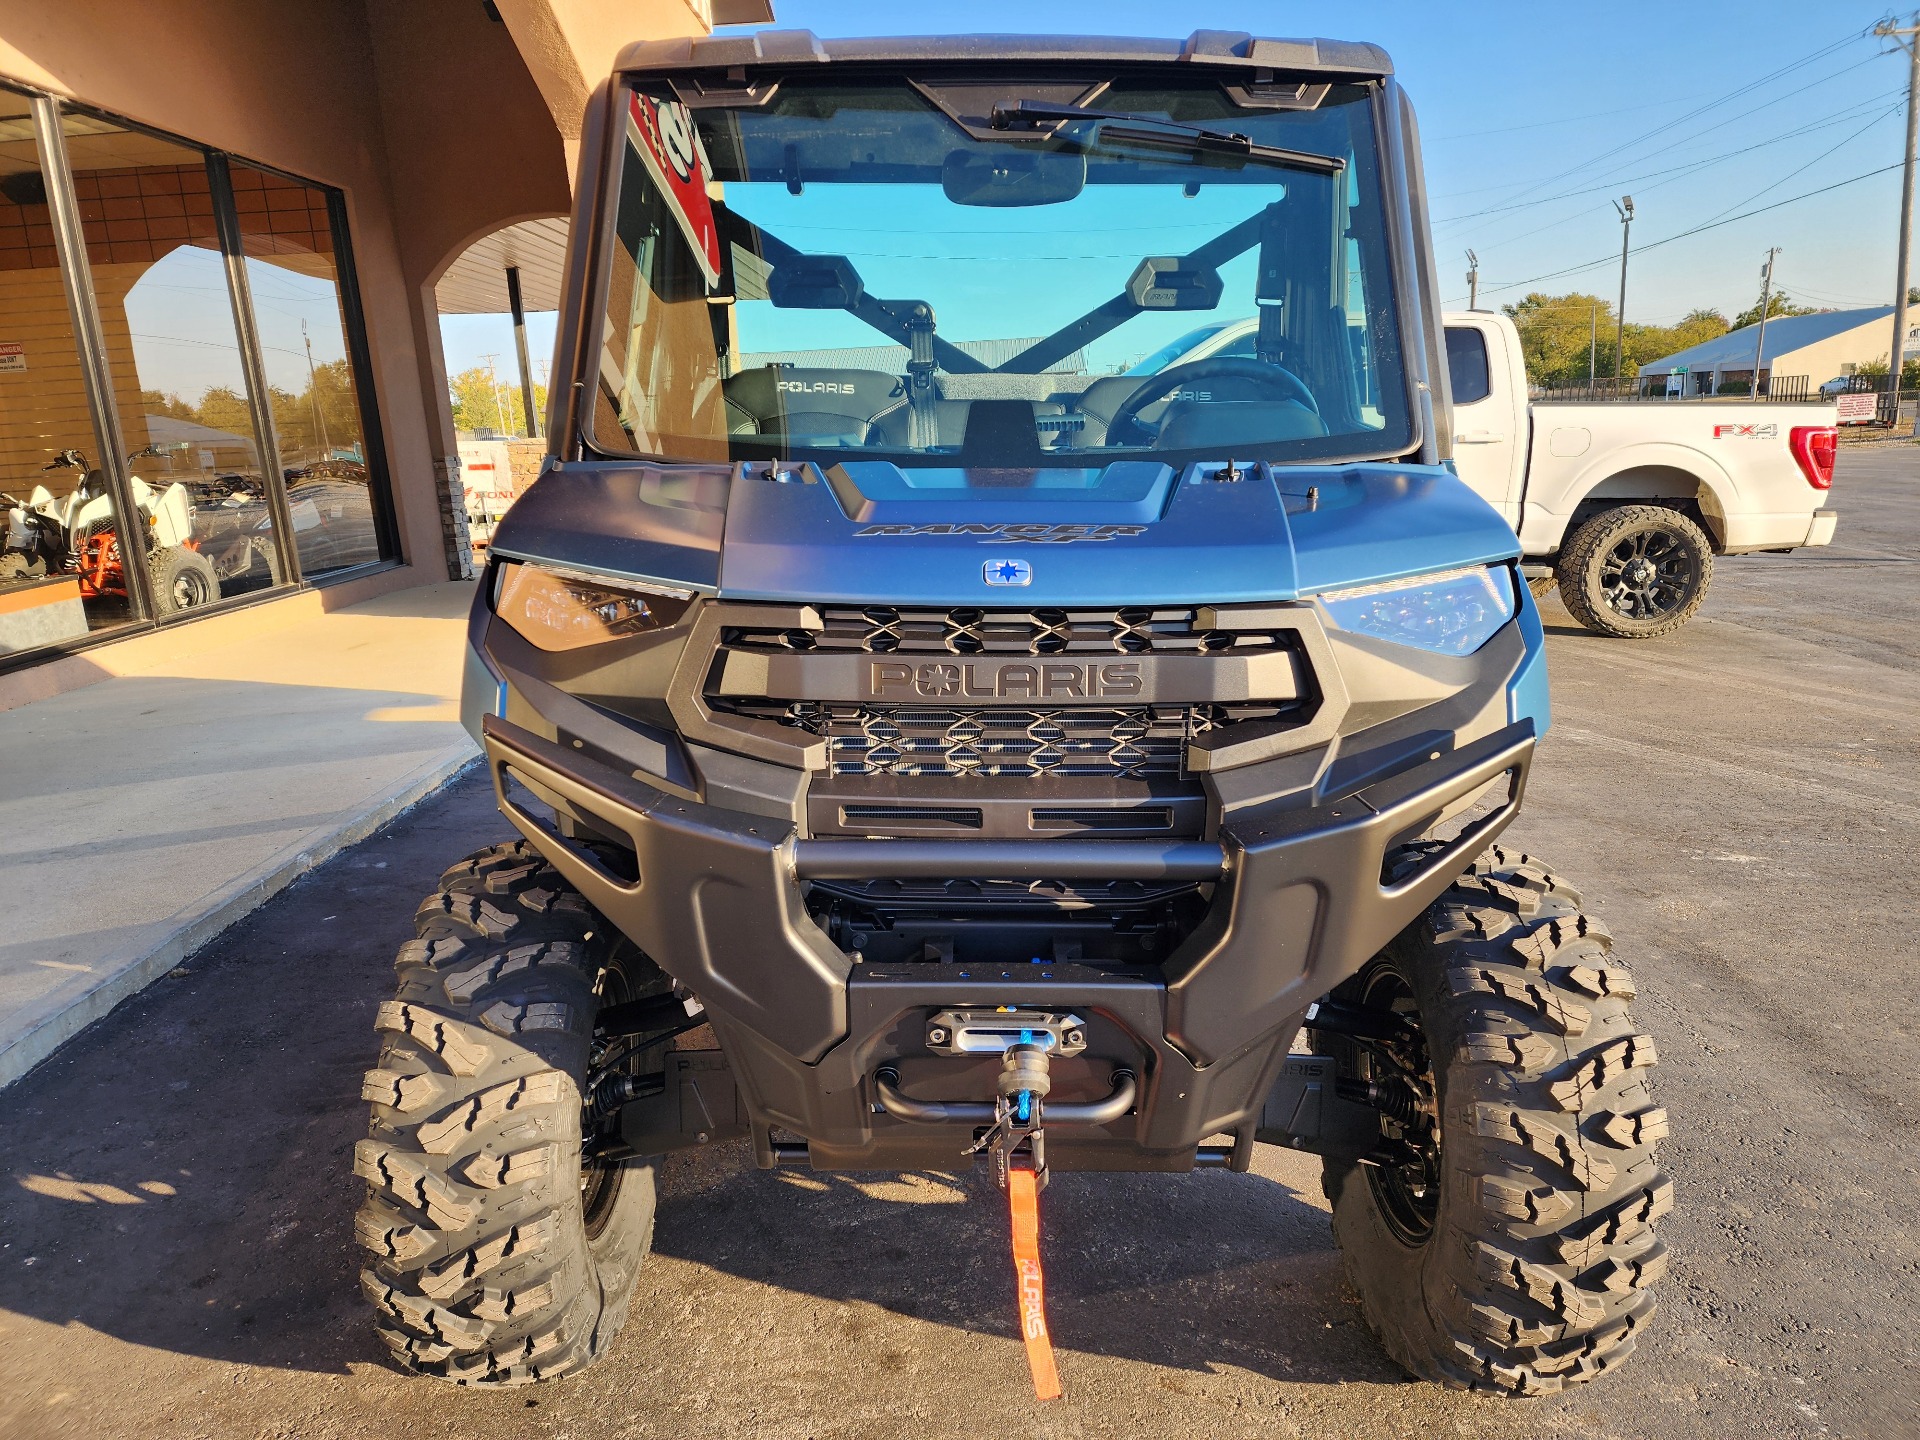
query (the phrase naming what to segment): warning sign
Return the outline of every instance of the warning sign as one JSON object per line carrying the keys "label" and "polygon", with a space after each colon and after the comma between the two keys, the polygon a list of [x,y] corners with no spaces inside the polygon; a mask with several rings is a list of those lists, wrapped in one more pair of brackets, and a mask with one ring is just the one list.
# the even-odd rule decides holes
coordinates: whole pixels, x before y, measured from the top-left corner
{"label": "warning sign", "polygon": [[1877,419],[1878,397],[1875,393],[1843,393],[1836,397],[1838,424],[1871,424]]}
{"label": "warning sign", "polygon": [[640,153],[691,248],[710,286],[718,284],[722,257],[715,219],[707,189],[709,165],[689,111],[682,104],[636,92],[632,98],[630,114],[630,141]]}
{"label": "warning sign", "polygon": [[24,344],[19,342],[0,342],[0,372],[23,372],[28,370]]}

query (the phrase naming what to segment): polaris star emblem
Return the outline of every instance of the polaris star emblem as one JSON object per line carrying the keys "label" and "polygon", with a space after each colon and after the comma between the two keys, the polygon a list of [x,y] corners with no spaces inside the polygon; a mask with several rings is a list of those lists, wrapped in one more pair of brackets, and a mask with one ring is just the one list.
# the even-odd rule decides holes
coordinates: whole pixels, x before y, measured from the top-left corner
{"label": "polaris star emblem", "polygon": [[1027,561],[1016,559],[1000,559],[986,562],[983,568],[985,583],[994,586],[1028,586],[1032,579],[1032,567]]}

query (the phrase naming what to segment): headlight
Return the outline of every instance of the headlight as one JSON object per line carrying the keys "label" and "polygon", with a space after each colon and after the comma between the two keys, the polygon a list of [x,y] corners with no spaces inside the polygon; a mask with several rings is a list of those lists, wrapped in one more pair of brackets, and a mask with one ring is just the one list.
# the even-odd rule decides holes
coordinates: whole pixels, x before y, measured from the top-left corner
{"label": "headlight", "polygon": [[648,587],[616,577],[583,575],[555,571],[528,564],[503,565],[495,601],[495,613],[526,640],[545,651],[561,652],[639,635],[674,624],[687,609],[693,592],[665,587]]}
{"label": "headlight", "polygon": [[1505,568],[1472,567],[1382,584],[1321,593],[1318,597],[1330,621],[1337,628],[1441,654],[1466,655],[1478,649],[1515,614],[1516,603],[1511,577]]}

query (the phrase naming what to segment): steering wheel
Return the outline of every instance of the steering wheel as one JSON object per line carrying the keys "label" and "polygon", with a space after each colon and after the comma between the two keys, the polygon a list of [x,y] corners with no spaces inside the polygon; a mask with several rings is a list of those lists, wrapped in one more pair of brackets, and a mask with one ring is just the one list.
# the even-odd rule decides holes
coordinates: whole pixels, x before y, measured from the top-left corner
{"label": "steering wheel", "polygon": [[1191,383],[1209,379],[1236,379],[1249,381],[1271,393],[1276,400],[1297,402],[1317,415],[1319,410],[1312,392],[1298,376],[1278,364],[1245,357],[1217,356],[1173,367],[1148,378],[1117,409],[1107,427],[1106,444],[1151,445],[1156,437],[1138,420],[1139,411]]}

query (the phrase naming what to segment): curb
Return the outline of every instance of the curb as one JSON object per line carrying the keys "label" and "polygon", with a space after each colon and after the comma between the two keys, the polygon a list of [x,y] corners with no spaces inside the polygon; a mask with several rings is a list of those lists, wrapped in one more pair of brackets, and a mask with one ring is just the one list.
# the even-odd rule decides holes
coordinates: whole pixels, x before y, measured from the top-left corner
{"label": "curb", "polygon": [[198,904],[171,917],[172,930],[160,943],[123,961],[80,994],[56,1003],[49,1013],[35,1014],[31,1006],[0,1029],[0,1090],[12,1084],[55,1053],[69,1039],[164,974],[303,875],[438,791],[480,759],[471,741],[464,741],[401,779],[394,791],[373,807],[329,830],[285,849],[211,894]]}

